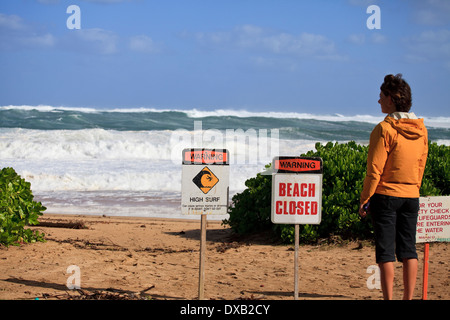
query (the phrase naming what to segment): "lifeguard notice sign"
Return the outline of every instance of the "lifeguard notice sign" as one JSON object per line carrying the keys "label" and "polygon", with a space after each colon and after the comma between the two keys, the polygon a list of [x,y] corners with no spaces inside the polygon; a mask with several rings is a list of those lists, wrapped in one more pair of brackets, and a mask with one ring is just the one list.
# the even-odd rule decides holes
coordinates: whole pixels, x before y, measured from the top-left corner
{"label": "lifeguard notice sign", "polygon": [[190,215],[215,214],[219,215],[223,214],[227,214],[228,200],[229,176],[229,152],[225,149],[184,149],[182,155],[182,202],[181,204],[182,214]]}
{"label": "lifeguard notice sign", "polygon": [[271,219],[273,223],[280,224],[320,224],[321,220],[322,196],[322,158],[300,157],[280,157],[273,158],[272,194]]}
{"label": "lifeguard notice sign", "polygon": [[424,243],[423,274],[422,299],[427,301],[428,275],[429,251],[429,242],[450,242],[450,196],[434,196],[432,197],[420,197],[419,200],[420,205],[416,230],[416,243]]}
{"label": "lifeguard notice sign", "polygon": [[450,242],[450,196],[437,196],[435,197],[420,197],[420,205],[416,233],[416,243],[437,242]]}

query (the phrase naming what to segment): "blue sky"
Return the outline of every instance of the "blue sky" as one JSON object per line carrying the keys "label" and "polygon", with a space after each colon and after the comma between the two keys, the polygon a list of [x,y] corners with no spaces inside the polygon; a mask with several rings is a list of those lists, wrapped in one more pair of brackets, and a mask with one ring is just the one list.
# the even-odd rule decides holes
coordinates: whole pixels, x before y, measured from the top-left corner
{"label": "blue sky", "polygon": [[[255,111],[279,111],[321,114],[366,114],[379,115],[378,94],[384,75],[400,72],[411,85],[413,94],[413,111],[422,116],[450,116],[450,0],[229,0],[154,0],[1,0],[0,5],[0,105],[45,105],[70,107],[119,108],[197,109],[202,110],[227,109]],[[68,29],[66,21],[72,16],[65,11],[71,4],[80,7],[81,29]],[[366,11],[371,4],[380,7],[381,29],[368,29],[366,22],[372,15]]]}

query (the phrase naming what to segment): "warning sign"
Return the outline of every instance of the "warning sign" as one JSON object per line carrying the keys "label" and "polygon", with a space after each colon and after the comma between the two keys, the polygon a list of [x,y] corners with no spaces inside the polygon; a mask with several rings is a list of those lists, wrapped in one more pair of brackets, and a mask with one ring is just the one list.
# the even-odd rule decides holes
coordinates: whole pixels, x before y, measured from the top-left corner
{"label": "warning sign", "polygon": [[294,157],[296,158],[288,157],[277,157],[274,161],[274,169],[279,173],[298,173],[302,172],[313,173],[317,173],[321,174],[323,169],[322,167],[322,163],[321,159],[315,158],[302,158]]}
{"label": "warning sign", "polygon": [[183,214],[191,215],[212,214],[227,214],[229,186],[229,154],[227,150],[223,149],[184,149],[182,159],[183,159],[182,172],[182,199],[181,208]]}
{"label": "warning sign", "polygon": [[192,180],[197,187],[205,194],[206,194],[220,181],[208,167],[204,167]]}
{"label": "warning sign", "polygon": [[184,149],[183,152],[183,164],[213,164],[220,165],[220,164],[224,165],[229,163],[228,158],[228,150],[219,149],[221,150],[213,149]]}
{"label": "warning sign", "polygon": [[322,158],[292,157],[276,157],[273,162],[274,174],[272,178],[272,197],[271,218],[273,223],[284,224],[320,224],[321,220],[322,194]]}
{"label": "warning sign", "polygon": [[416,243],[433,242],[450,242],[450,196],[438,196],[436,197],[420,197],[420,205],[416,233]]}

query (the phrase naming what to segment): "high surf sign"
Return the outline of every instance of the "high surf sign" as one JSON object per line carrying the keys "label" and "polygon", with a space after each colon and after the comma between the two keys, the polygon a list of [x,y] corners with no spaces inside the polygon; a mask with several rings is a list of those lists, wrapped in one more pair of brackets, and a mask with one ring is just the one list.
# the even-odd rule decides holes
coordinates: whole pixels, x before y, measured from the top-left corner
{"label": "high surf sign", "polygon": [[183,149],[182,185],[182,200],[181,204],[182,214],[188,215],[219,214],[227,214],[229,187],[229,152],[225,149],[192,149]]}

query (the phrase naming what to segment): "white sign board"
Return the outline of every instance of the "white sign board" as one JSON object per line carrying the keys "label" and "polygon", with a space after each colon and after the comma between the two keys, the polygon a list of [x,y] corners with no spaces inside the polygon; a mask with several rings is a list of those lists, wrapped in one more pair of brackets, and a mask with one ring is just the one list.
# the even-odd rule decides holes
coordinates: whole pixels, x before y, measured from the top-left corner
{"label": "white sign board", "polygon": [[321,220],[322,204],[322,162],[320,158],[282,157],[276,157],[273,162],[273,166],[275,174],[272,177],[272,194],[271,219],[274,224],[320,224]]}
{"label": "white sign board", "polygon": [[199,215],[203,214],[212,215],[222,215],[227,214],[229,187],[229,154],[227,150],[207,149],[185,149],[183,153],[182,178],[182,193],[181,206],[182,214],[189,215]]}
{"label": "white sign board", "polygon": [[437,196],[435,197],[420,197],[420,205],[416,233],[416,243],[433,242],[450,242],[450,196]]}

